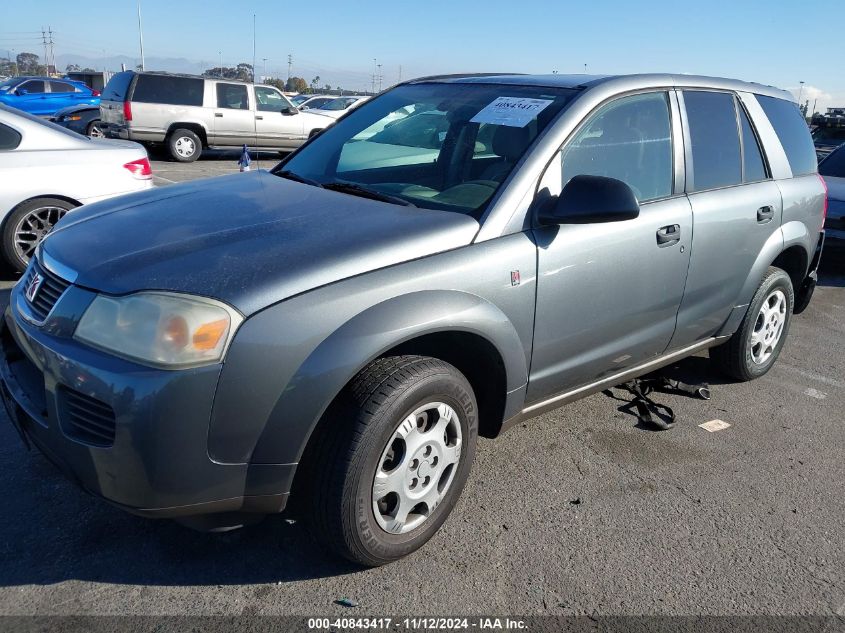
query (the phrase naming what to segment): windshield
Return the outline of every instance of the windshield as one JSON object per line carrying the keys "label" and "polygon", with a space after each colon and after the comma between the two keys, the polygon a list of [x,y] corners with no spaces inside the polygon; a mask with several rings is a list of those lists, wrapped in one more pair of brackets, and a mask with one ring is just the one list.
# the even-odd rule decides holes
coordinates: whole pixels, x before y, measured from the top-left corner
{"label": "windshield", "polygon": [[309,95],[301,94],[295,96],[291,98],[291,101],[296,105],[298,105],[302,103],[310,98]]}
{"label": "windshield", "polygon": [[812,132],[813,140],[817,143],[840,144],[845,143],[845,127],[839,128],[819,128]]}
{"label": "windshield", "polygon": [[0,82],[0,92],[7,92],[21,80],[13,78]]}
{"label": "windshield", "polygon": [[347,108],[351,104],[356,100],[353,99],[334,99],[322,105],[319,109],[330,110],[334,111],[343,110]]}
{"label": "windshield", "polygon": [[477,217],[533,141],[578,92],[573,89],[469,83],[431,83],[400,86],[358,107],[272,171],[280,175],[293,174],[302,179],[322,184],[350,183],[380,194],[403,200],[419,207],[468,213]]}
{"label": "windshield", "polygon": [[845,148],[840,148],[835,150],[819,164],[819,172],[822,176],[842,178],[845,178]]}

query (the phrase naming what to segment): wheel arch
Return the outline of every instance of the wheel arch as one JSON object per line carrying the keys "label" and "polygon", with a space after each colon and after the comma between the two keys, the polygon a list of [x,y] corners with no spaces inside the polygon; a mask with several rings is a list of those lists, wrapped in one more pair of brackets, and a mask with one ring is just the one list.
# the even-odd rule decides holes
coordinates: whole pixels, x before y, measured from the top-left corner
{"label": "wheel arch", "polygon": [[166,142],[170,135],[178,129],[187,129],[197,134],[202,142],[203,148],[208,148],[208,131],[204,124],[196,121],[181,121],[179,122],[170,123],[167,128],[165,136]]}
{"label": "wheel arch", "polygon": [[[498,307],[477,296],[457,291],[423,291],[395,297],[364,310],[338,328],[315,348],[299,366],[280,395],[266,424],[255,444],[250,461],[261,463],[298,463],[311,440],[315,429],[346,386],[360,371],[375,359],[386,355],[411,354],[432,356],[453,364],[465,375],[475,391],[479,402],[481,432],[488,437],[497,435],[505,415],[514,405],[508,405],[509,397],[518,399],[527,381],[528,365],[525,348],[514,327]],[[483,382],[488,371],[493,378],[488,385]]]}
{"label": "wheel arch", "polygon": [[47,193],[31,196],[26,199],[19,201],[6,211],[2,220],[2,226],[0,227],[0,231],[5,230],[6,224],[13,212],[26,203],[36,200],[45,198],[49,198],[61,200],[73,205],[75,208],[83,205],[81,202],[69,196],[62,194]]}

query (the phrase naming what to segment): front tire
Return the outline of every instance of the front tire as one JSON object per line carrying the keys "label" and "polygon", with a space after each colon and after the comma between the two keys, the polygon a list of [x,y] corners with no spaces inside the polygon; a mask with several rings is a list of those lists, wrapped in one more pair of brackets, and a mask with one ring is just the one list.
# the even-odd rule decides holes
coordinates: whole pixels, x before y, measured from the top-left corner
{"label": "front tire", "polygon": [[777,359],[786,340],[794,306],[794,293],[791,279],[784,270],[774,267],[770,267],[756,292],[738,329],[725,344],[712,348],[709,353],[711,360],[719,370],[728,376],[740,381],[747,381],[760,377],[769,371]]}
{"label": "front tire", "polygon": [[417,550],[435,534],[455,505],[466,482],[474,456],[478,425],[476,400],[468,381],[455,367],[437,359],[419,356],[399,356],[377,359],[356,376],[327,415],[331,416],[313,454],[310,475],[314,479],[309,496],[310,514],[318,539],[334,552],[361,565],[376,566],[392,562]]}
{"label": "front tire", "polygon": [[11,267],[18,272],[24,272],[37,246],[67,212],[77,206],[65,200],[47,197],[42,197],[30,200],[20,204],[10,213],[5,222],[2,236],[4,257]]}
{"label": "front tire", "polygon": [[202,153],[202,142],[196,133],[190,130],[181,128],[173,131],[169,136],[167,142],[169,152],[171,157],[176,161],[186,163],[196,161]]}
{"label": "front tire", "polygon": [[93,138],[105,138],[105,134],[101,126],[101,123],[99,119],[95,119],[89,123],[86,129],[86,136]]}

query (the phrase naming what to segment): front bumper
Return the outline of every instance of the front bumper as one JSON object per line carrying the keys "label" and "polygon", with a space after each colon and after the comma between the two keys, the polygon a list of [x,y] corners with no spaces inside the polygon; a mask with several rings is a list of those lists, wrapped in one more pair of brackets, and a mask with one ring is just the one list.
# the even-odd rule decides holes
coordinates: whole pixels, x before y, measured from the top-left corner
{"label": "front bumper", "polygon": [[[25,301],[20,284],[13,289],[11,300],[0,325],[0,394],[10,418],[23,436],[82,488],[136,514],[160,517],[173,517],[237,511],[267,513],[283,511],[295,465],[222,464],[211,460],[207,452],[209,422],[221,365],[174,371],[150,369],[90,348],[74,341],[67,333],[95,295],[89,291],[70,285],[42,325],[33,325],[21,316]],[[68,391],[92,400],[100,409],[113,411],[112,442],[93,442],[74,431],[73,415],[68,408]]]}

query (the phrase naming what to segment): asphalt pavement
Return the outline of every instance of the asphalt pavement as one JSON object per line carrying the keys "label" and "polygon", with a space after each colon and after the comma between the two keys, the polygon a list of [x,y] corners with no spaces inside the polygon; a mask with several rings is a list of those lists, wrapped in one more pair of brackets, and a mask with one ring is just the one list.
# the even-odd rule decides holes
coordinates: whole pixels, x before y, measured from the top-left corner
{"label": "asphalt pavement", "polygon": [[[660,393],[656,399],[673,407],[680,422],[670,431],[654,432],[642,427],[619,400],[600,393],[525,423],[496,440],[480,439],[475,465],[461,500],[443,528],[419,553],[379,569],[361,570],[321,552],[295,515],[273,516],[256,526],[225,534],[200,534],[170,522],[133,517],[79,491],[37,452],[27,453],[3,414],[0,425],[0,614],[230,614],[365,615],[369,614],[672,615],[845,614],[845,435],[843,429],[845,386],[845,257],[829,248],[824,257],[822,281],[807,312],[794,318],[784,351],[771,373],[751,383],[731,383],[712,371],[704,355],[684,360],[671,370],[679,377],[712,384],[711,401]],[[186,165],[154,162],[158,183],[236,171],[237,154]],[[711,433],[698,426],[718,418],[731,426]],[[347,597],[359,605],[351,610],[333,603]]]}

